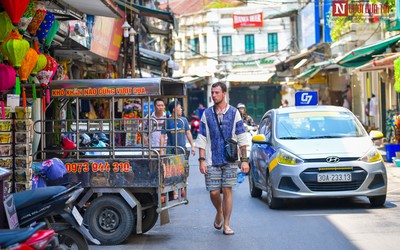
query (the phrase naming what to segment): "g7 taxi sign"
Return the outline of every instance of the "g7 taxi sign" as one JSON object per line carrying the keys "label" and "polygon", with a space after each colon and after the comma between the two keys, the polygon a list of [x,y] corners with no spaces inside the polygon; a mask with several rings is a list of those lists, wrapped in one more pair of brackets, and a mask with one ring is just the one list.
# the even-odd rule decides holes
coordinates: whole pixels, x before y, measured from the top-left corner
{"label": "g7 taxi sign", "polygon": [[300,91],[295,93],[295,105],[298,106],[317,105],[318,103],[318,92],[316,91]]}

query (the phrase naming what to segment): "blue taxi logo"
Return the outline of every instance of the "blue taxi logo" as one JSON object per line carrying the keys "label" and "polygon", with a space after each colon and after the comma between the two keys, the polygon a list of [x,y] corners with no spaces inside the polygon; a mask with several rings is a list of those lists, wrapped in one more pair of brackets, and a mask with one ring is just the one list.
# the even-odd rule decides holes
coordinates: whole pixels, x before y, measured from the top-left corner
{"label": "blue taxi logo", "polygon": [[317,105],[318,103],[318,92],[316,91],[300,91],[295,93],[295,105],[298,106],[302,106]]}

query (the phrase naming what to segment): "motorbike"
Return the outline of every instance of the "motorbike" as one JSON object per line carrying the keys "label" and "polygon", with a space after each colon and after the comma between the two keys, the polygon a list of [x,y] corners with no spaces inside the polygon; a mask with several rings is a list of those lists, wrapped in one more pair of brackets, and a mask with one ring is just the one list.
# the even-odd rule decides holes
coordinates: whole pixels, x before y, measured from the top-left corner
{"label": "motorbike", "polygon": [[200,127],[200,118],[197,116],[196,115],[192,115],[191,120],[190,127],[193,138],[194,139],[196,139],[198,135]]}
{"label": "motorbike", "polygon": [[69,248],[73,246],[81,250],[85,250],[89,249],[87,239],[93,243],[99,245],[99,241],[93,237],[83,223],[83,218],[77,209],[74,204],[75,201],[83,191],[79,183],[68,188],[64,186],[56,186],[40,187],[35,189],[18,192],[13,194],[14,201],[20,226],[28,226],[35,222],[42,221],[46,222],[47,228],[52,229],[56,232],[60,246]]}
{"label": "motorbike", "polygon": [[58,241],[55,235],[54,230],[40,230],[45,227],[45,223],[44,222],[34,225],[36,226],[25,228],[20,229],[4,230],[0,230],[0,249],[25,250],[35,250],[58,249]]}

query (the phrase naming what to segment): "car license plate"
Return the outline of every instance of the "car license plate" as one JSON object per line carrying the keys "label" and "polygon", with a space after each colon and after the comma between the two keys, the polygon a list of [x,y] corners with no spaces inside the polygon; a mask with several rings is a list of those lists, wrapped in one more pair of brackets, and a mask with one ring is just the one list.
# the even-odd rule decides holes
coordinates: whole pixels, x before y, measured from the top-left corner
{"label": "car license plate", "polygon": [[74,206],[72,210],[72,213],[74,217],[79,225],[80,226],[81,226],[83,222],[83,218],[75,206]]}
{"label": "car license plate", "polygon": [[352,177],[351,173],[319,173],[317,176],[317,181],[320,182],[348,182],[352,181]]}

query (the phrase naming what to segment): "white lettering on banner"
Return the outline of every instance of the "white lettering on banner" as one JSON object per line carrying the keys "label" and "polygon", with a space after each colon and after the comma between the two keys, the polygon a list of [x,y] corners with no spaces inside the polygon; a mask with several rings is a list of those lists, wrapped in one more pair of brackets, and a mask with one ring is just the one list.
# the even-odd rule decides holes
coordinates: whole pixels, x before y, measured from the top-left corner
{"label": "white lettering on banner", "polygon": [[242,15],[235,15],[234,13],[233,18],[234,28],[243,27],[261,27],[263,26],[263,22],[262,13],[254,13],[256,14]]}
{"label": "white lettering on banner", "polygon": [[312,99],[312,95],[308,95],[307,93],[303,93],[301,96],[301,101],[307,103],[305,104],[309,104],[310,103]]}
{"label": "white lettering on banner", "polygon": [[345,9],[346,11],[347,1],[346,3],[344,2],[334,2],[333,5],[334,3],[334,7],[333,9],[335,10],[334,15],[344,15],[346,13]]}

